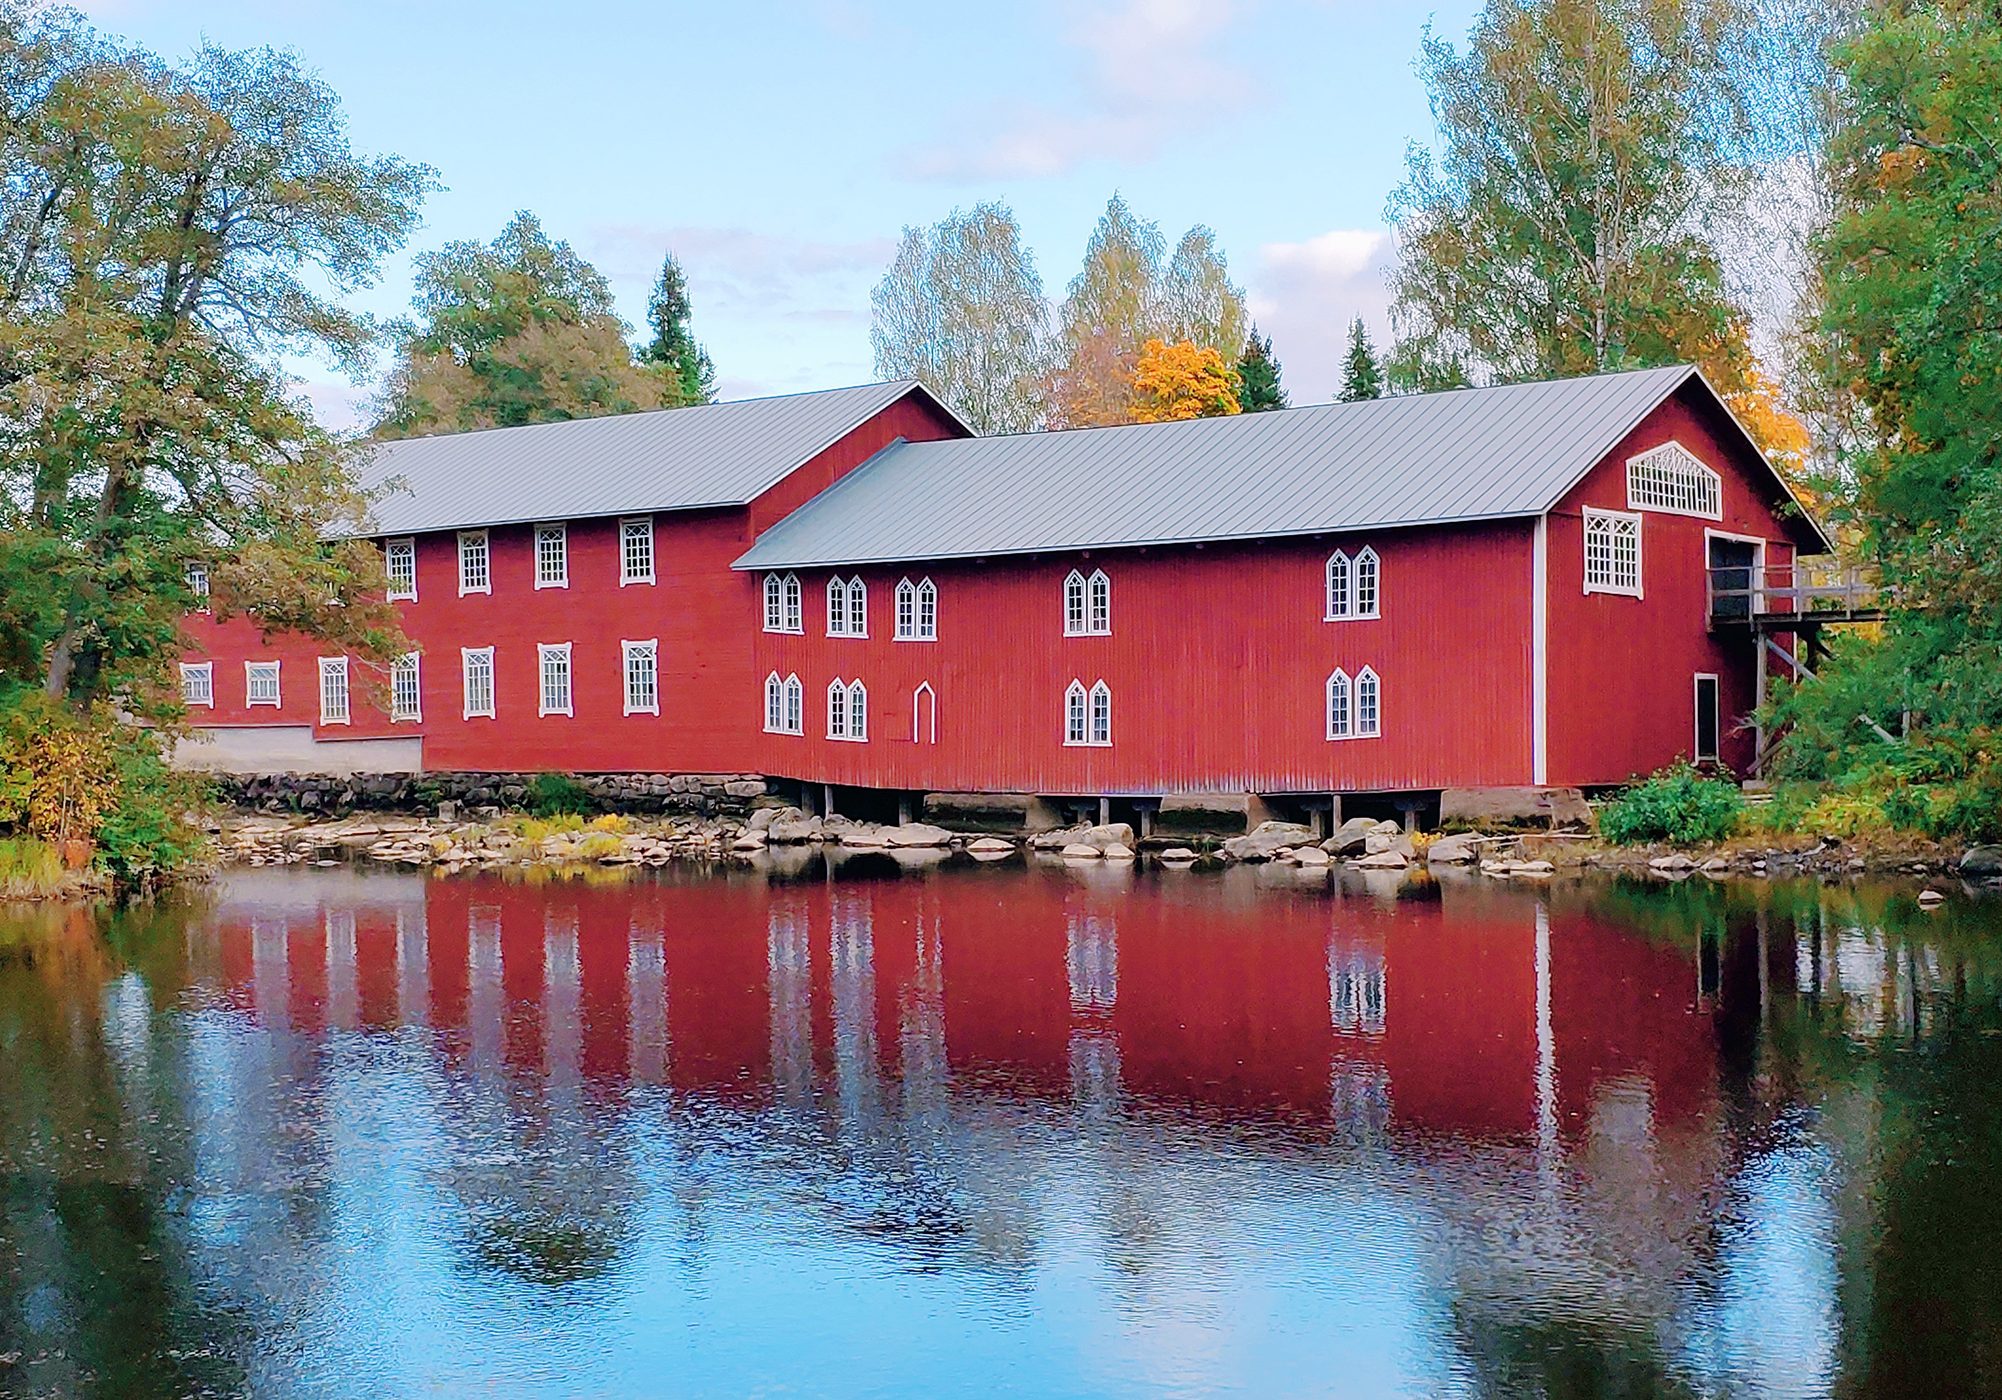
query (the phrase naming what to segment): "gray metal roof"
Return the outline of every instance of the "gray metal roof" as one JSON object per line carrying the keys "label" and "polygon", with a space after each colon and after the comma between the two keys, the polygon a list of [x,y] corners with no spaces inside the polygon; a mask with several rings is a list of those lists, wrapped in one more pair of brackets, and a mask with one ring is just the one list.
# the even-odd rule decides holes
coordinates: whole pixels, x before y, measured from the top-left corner
{"label": "gray metal roof", "polygon": [[470,527],[745,504],[868,418],[920,387],[908,380],[825,391],[386,442],[373,448],[359,474],[365,488],[400,478],[402,485],[375,503],[374,534],[393,535]]}
{"label": "gray metal roof", "polygon": [[1190,421],[894,445],[766,531],[735,564],[740,569],[791,568],[1270,537],[1538,515],[1551,507],[1653,409],[1698,373],[1691,366],[1671,367],[1564,380],[1426,394]]}

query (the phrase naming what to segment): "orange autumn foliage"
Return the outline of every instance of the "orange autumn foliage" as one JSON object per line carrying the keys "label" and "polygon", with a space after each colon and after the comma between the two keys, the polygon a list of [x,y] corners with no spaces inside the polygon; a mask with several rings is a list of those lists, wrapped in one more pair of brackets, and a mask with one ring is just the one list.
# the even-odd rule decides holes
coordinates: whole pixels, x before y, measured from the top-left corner
{"label": "orange autumn foliage", "polygon": [[1137,422],[1181,421],[1203,417],[1235,415],[1241,411],[1235,370],[1215,348],[1184,340],[1171,345],[1159,339],[1149,339],[1142,348],[1134,370],[1132,417]]}

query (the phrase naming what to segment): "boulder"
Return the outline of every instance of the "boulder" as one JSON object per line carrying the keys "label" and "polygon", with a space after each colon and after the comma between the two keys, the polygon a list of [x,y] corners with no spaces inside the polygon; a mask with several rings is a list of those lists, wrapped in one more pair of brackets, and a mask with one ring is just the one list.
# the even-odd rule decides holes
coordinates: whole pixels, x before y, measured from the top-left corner
{"label": "boulder", "polygon": [[1366,854],[1365,848],[1368,837],[1376,827],[1376,821],[1366,818],[1352,818],[1342,823],[1330,839],[1322,843],[1322,849],[1331,855],[1342,856]]}
{"label": "boulder", "polygon": [[1407,868],[1409,863],[1405,855],[1395,850],[1387,850],[1368,855],[1354,862],[1357,868],[1377,870],[1401,870]]}
{"label": "boulder", "polygon": [[1916,898],[1920,909],[1933,910],[1938,908],[1946,902],[1946,896],[1940,891],[1928,888],[1921,891]]}
{"label": "boulder", "polygon": [[1135,853],[1132,848],[1122,843],[1114,842],[1102,848],[1100,853],[1103,859],[1110,861],[1132,861],[1135,857]]}
{"label": "boulder", "polygon": [[1445,865],[1459,865],[1476,863],[1480,854],[1479,838],[1473,834],[1462,833],[1439,837],[1427,847],[1426,857],[1428,864]]}
{"label": "boulder", "polygon": [[1650,859],[1649,866],[1653,870],[1665,872],[1686,872],[1696,868],[1696,862],[1686,854],[1678,852]]}
{"label": "boulder", "polygon": [[1260,861],[1273,859],[1281,853],[1314,842],[1314,834],[1310,828],[1296,823],[1264,822],[1247,835],[1226,839],[1221,848],[1226,858],[1247,861]]}
{"label": "boulder", "polygon": [[2002,846],[1992,845],[1978,845],[1966,850],[1959,863],[1959,872],[1965,876],[1984,879],[2002,876]]}
{"label": "boulder", "polygon": [[910,823],[889,829],[885,833],[888,845],[898,848],[932,848],[948,846],[953,836],[944,828],[925,823]]}
{"label": "boulder", "polygon": [[1060,851],[1066,846],[1080,843],[1090,828],[1082,826],[1075,826],[1067,828],[1038,833],[1030,838],[1031,849]]}
{"label": "boulder", "polygon": [[1442,823],[1479,826],[1547,824],[1552,829],[1591,830],[1593,823],[1592,812],[1582,793],[1577,788],[1489,787],[1485,788],[1447,788],[1441,794],[1440,818]]}
{"label": "boulder", "polygon": [[1293,851],[1293,858],[1301,867],[1322,868],[1331,865],[1333,859],[1327,852],[1316,846],[1306,846]]}
{"label": "boulder", "polygon": [[724,792],[731,798],[748,799],[764,796],[767,785],[761,780],[753,780],[745,779],[726,782],[723,786]]}
{"label": "boulder", "polygon": [[1380,827],[1365,838],[1364,855],[1374,855],[1394,851],[1404,856],[1408,862],[1415,854],[1415,849],[1409,838],[1393,826],[1392,832],[1385,832]]}
{"label": "boulder", "polygon": [[1090,826],[1080,838],[1081,843],[1093,846],[1103,851],[1114,845],[1119,845],[1131,848],[1135,843],[1135,836],[1132,827],[1126,823],[1110,823]]}
{"label": "boulder", "polygon": [[1062,847],[1061,854],[1065,859],[1100,859],[1103,854],[1100,848],[1080,842],[1072,842]]}
{"label": "boulder", "polygon": [[1507,872],[1512,877],[1540,878],[1554,874],[1555,868],[1551,862],[1543,860],[1529,860],[1508,863]]}
{"label": "boulder", "polygon": [[759,831],[747,831],[732,842],[731,849],[738,852],[756,852],[764,849],[768,843],[764,833]]}
{"label": "boulder", "polygon": [[1014,850],[1014,843],[995,837],[980,837],[968,843],[966,850],[975,857],[994,857],[1012,854]]}
{"label": "boulder", "polygon": [[778,821],[798,821],[804,819],[805,814],[795,806],[760,808],[752,813],[749,822],[750,830],[763,831]]}
{"label": "boulder", "polygon": [[862,849],[887,849],[891,844],[890,831],[882,827],[845,824],[837,832],[838,843],[845,848]]}
{"label": "boulder", "polygon": [[1197,858],[1197,853],[1190,848],[1179,846],[1167,848],[1159,852],[1158,859],[1165,864],[1192,864]]}
{"label": "boulder", "polygon": [[764,829],[769,843],[788,845],[804,844],[819,838],[823,831],[822,819],[818,817],[776,819]]}

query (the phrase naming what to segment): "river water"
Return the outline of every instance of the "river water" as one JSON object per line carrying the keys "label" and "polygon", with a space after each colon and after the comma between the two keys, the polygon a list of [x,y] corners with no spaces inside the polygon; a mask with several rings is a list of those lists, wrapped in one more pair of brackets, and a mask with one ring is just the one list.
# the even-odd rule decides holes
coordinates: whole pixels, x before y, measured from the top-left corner
{"label": "river water", "polygon": [[0,1394],[71,1396],[1181,1395],[1964,1395],[2002,1393],[2002,900],[1963,898],[1921,913],[1909,888],[1755,884],[1405,882],[1240,867],[1223,874],[1054,865],[911,869],[870,857],[828,871],[815,858],[784,870],[545,882],[328,870],[244,871],[189,899],[124,912],[0,911]]}

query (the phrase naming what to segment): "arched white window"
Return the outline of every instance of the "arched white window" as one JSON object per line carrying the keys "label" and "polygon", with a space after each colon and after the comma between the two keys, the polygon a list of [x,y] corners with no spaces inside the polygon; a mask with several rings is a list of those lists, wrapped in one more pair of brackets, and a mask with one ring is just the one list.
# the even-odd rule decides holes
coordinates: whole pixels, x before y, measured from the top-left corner
{"label": "arched white window", "polygon": [[1110,597],[1111,587],[1109,578],[1101,569],[1093,572],[1088,581],[1089,595],[1088,632],[1097,635],[1110,634]]}
{"label": "arched white window", "polygon": [[1377,737],[1380,733],[1380,683],[1377,674],[1368,666],[1358,673],[1356,680],[1356,712],[1355,733],[1357,737]]}
{"label": "arched white window", "polygon": [[1333,620],[1349,617],[1353,600],[1352,563],[1345,551],[1338,550],[1329,557],[1326,567],[1326,619]]}
{"label": "arched white window", "polygon": [[920,583],[918,589],[918,613],[917,617],[918,637],[923,640],[937,640],[937,590],[933,581],[927,578]]}
{"label": "arched white window", "polygon": [[1088,743],[1088,694],[1081,681],[1072,680],[1065,693],[1065,745],[1070,746],[1080,746]]}
{"label": "arched white window", "polygon": [[1073,570],[1066,578],[1064,586],[1064,635],[1084,635],[1087,630],[1087,591],[1085,578],[1079,571]]}
{"label": "arched white window", "polygon": [[894,635],[897,640],[911,640],[915,638],[916,624],[916,587],[907,577],[898,582],[895,591],[895,630]]}
{"label": "arched white window", "polygon": [[847,703],[848,739],[856,741],[867,741],[867,694],[865,686],[858,680],[848,687]]}
{"label": "arched white window", "polygon": [[898,583],[895,597],[896,639],[902,641],[928,641],[936,639],[936,587],[929,578],[915,585],[907,578]]}
{"label": "arched white window", "polygon": [[1344,670],[1338,669],[1331,674],[1326,683],[1326,717],[1327,739],[1334,740],[1353,737],[1354,710],[1351,678]]}
{"label": "arched white window", "polygon": [[827,694],[827,737],[831,739],[846,739],[848,730],[847,707],[848,690],[844,682],[837,678],[829,683]]}
{"label": "arched white window", "polygon": [[935,744],[937,736],[937,700],[935,692],[928,682],[921,682],[913,693],[913,720],[912,741],[919,744]]}
{"label": "arched white window", "polygon": [[803,687],[796,673],[787,677],[784,683],[784,731],[791,734],[803,734]]}
{"label": "arched white window", "polygon": [[849,582],[847,595],[848,617],[848,636],[867,637],[867,596],[866,585],[859,576]]}
{"label": "arched white window", "polygon": [[1374,618],[1379,616],[1380,572],[1379,557],[1373,549],[1366,547],[1357,554],[1354,563],[1354,616],[1360,618]]}
{"label": "arched white window", "polygon": [[1111,744],[1111,695],[1108,686],[1101,680],[1094,685],[1090,693],[1090,744],[1097,746],[1105,746]]}
{"label": "arched white window", "polygon": [[763,582],[764,630],[768,632],[779,632],[785,630],[785,618],[783,598],[783,584],[780,576],[774,573],[765,575]]}
{"label": "arched white window", "polygon": [[1654,510],[1721,520],[1721,477],[1678,442],[1671,441],[1628,460],[1627,466],[1627,503],[1629,510]]}
{"label": "arched white window", "polygon": [[797,574],[788,573],[782,581],[784,630],[795,633],[803,633],[802,587]]}
{"label": "arched white window", "polygon": [[830,577],[826,586],[827,618],[827,636],[847,636],[847,582],[839,577]]}
{"label": "arched white window", "polygon": [[774,671],[769,674],[764,684],[764,695],[765,713],[764,728],[766,732],[780,733],[785,731],[785,707],[784,684]]}

